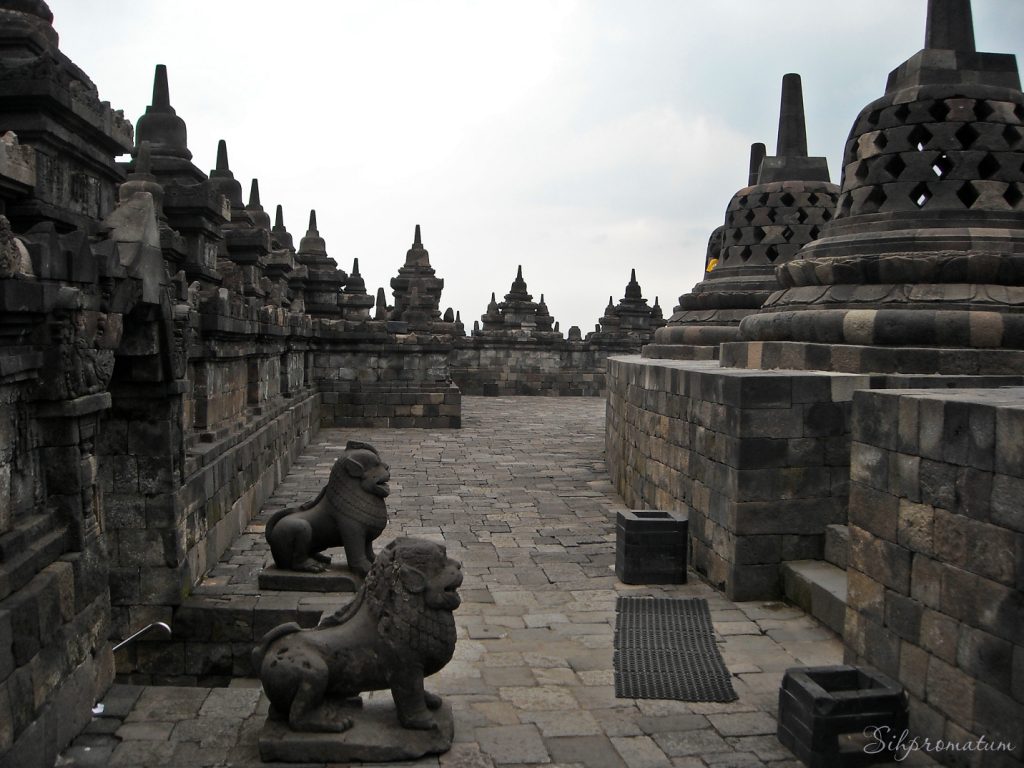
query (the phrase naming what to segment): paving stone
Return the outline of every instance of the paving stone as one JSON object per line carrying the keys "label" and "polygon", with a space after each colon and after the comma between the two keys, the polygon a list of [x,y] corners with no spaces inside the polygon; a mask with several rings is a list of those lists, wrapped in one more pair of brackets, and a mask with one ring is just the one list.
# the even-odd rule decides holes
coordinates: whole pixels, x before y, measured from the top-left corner
{"label": "paving stone", "polygon": [[626,765],[607,737],[602,736],[571,736],[546,738],[545,742],[552,759],[558,762],[578,761],[590,768],[625,768]]}
{"label": "paving stone", "polygon": [[672,764],[670,760],[652,739],[646,736],[636,737],[612,737],[611,742],[628,768],[669,768]]}
{"label": "paving stone", "polygon": [[777,724],[774,718],[763,712],[753,712],[749,713],[721,714],[708,715],[707,718],[718,733],[724,736],[756,735],[776,733]]}
{"label": "paving stone", "polygon": [[525,725],[476,728],[476,738],[482,751],[490,756],[497,763],[550,763],[550,756],[538,730],[533,724]]}

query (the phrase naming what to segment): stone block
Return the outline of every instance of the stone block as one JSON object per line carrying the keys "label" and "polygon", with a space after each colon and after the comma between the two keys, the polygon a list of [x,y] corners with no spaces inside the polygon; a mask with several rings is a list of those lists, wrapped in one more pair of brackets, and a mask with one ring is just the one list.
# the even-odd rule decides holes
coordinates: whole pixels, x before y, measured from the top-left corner
{"label": "stone block", "polygon": [[1000,527],[938,510],[935,514],[935,552],[938,559],[989,579],[1009,585],[1015,585],[1017,574],[1016,549],[1017,534]]}
{"label": "stone block", "polygon": [[992,522],[1018,532],[1024,533],[1024,504],[1020,503],[1024,496],[1024,478],[1000,474],[996,474],[993,478],[990,512],[990,518]]}
{"label": "stone block", "polygon": [[951,664],[956,663],[958,640],[960,625],[955,619],[931,609],[926,609],[921,613],[919,636],[920,645],[929,652]]}
{"label": "stone block", "polygon": [[850,482],[862,484],[880,491],[888,491],[889,483],[889,471],[890,455],[888,451],[871,444],[855,441],[851,442],[850,468]]}
{"label": "stone block", "polygon": [[316,573],[303,573],[279,568],[269,563],[258,575],[258,585],[261,590],[313,592],[324,593],[354,593],[362,583],[361,578],[345,566],[338,564],[331,565],[324,571]]}
{"label": "stone block", "polygon": [[804,423],[803,436],[809,436],[820,437],[846,435],[849,431],[848,419],[849,407],[840,403],[812,403],[804,407]]}
{"label": "stone block", "polygon": [[956,662],[957,666],[973,677],[988,684],[1006,694],[1012,694],[1013,655],[1014,647],[1010,642],[993,636],[986,632],[961,624],[957,643]]}
{"label": "stone block", "polygon": [[986,521],[990,518],[991,501],[993,482],[993,474],[989,471],[980,470],[970,467],[961,467],[958,472],[955,489],[956,495],[956,511],[961,514],[977,520]]}
{"label": "stone block", "polygon": [[1024,479],[1024,407],[1012,407],[1000,408],[995,427],[994,469],[998,473]]}
{"label": "stone block", "polygon": [[926,694],[927,671],[929,659],[929,654],[915,643],[902,641],[900,645],[900,669],[898,679],[906,688],[911,695],[923,700]]}
{"label": "stone block", "polygon": [[868,532],[851,523],[850,528],[850,566],[860,570],[901,594],[909,594],[911,565],[911,555],[910,551],[891,542],[873,536]]}
{"label": "stone block", "polygon": [[911,580],[911,596],[923,604],[935,609],[939,609],[941,604],[941,581],[943,566],[933,559],[919,554],[915,554],[912,561]]}
{"label": "stone block", "polygon": [[895,496],[860,483],[851,483],[849,498],[849,522],[876,536],[891,542],[898,542],[900,501]]}
{"label": "stone block", "polygon": [[920,553],[930,556],[934,556],[933,536],[936,512],[932,507],[922,504],[917,504],[901,498],[899,505],[897,535],[897,543],[915,553]]}
{"label": "stone block", "polygon": [[919,642],[920,630],[924,606],[911,598],[886,589],[885,596],[885,625],[902,639],[914,643]]}
{"label": "stone block", "polygon": [[919,473],[920,479],[920,501],[925,504],[947,510],[954,510],[956,506],[956,487],[958,468],[947,463],[923,459],[920,463]]}
{"label": "stone block", "polygon": [[971,439],[971,406],[967,403],[950,400],[944,403],[944,410],[942,434],[941,440],[942,446],[942,460],[948,463],[963,466],[968,464],[970,459]]}
{"label": "stone block", "polygon": [[926,699],[927,703],[956,722],[971,723],[974,719],[974,696],[977,683],[965,673],[937,656],[932,656],[929,661],[926,685]]}
{"label": "stone block", "polygon": [[919,419],[919,402],[916,398],[900,397],[898,411],[897,446],[898,451],[905,454],[915,455],[919,454],[919,434],[920,430]]}
{"label": "stone block", "polygon": [[265,761],[321,763],[325,761],[333,763],[346,763],[354,761],[379,762],[394,762],[417,759],[426,755],[442,754],[450,749],[454,734],[453,718],[450,705],[444,703],[434,714],[439,726],[431,730],[414,730],[401,728],[390,700],[379,700],[367,702],[363,708],[348,708],[343,710],[345,716],[353,719],[353,726],[341,734],[297,732],[290,730],[286,724],[268,718],[260,732],[259,739],[260,758]]}
{"label": "stone block", "polygon": [[[979,682],[974,686],[973,707],[973,720],[956,720],[970,725],[972,731],[986,734],[990,742],[996,741],[1015,745],[1015,750],[1001,753],[1006,757],[1014,759],[1019,763],[1024,761],[1024,739],[1020,738],[1024,730],[1024,705],[983,682]],[[1006,761],[1009,766],[1013,763]]]}
{"label": "stone block", "polygon": [[878,623],[882,623],[884,619],[885,601],[885,586],[856,569],[850,567],[847,571],[847,604],[851,609],[863,614]]}

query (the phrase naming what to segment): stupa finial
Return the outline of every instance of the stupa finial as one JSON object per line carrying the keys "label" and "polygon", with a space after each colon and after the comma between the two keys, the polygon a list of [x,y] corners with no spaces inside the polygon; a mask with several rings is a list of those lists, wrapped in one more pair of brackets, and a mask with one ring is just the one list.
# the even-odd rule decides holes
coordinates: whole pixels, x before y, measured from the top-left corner
{"label": "stupa finial", "polygon": [[170,111],[169,89],[166,64],[157,64],[155,70],[152,99],[152,108],[156,111]]}
{"label": "stupa finial", "polygon": [[420,224],[415,225],[414,241],[413,246],[422,246]]}
{"label": "stupa finial", "polygon": [[929,0],[927,10],[925,49],[947,49],[962,52],[976,52],[972,13],[971,0]]}
{"label": "stupa finial", "polygon": [[310,211],[308,230],[311,232],[318,232],[317,224],[316,213],[315,209]]}
{"label": "stupa finial", "polygon": [[283,208],[281,204],[276,205],[275,223],[274,226],[277,229],[284,229],[283,216]]}
{"label": "stupa finial", "polygon": [[253,178],[251,184],[248,206],[252,208],[261,207],[258,179]]}
{"label": "stupa finial", "polygon": [[226,141],[221,139],[218,144],[215,169],[219,171],[228,171],[229,169]]}
{"label": "stupa finial", "polygon": [[807,142],[801,78],[799,74],[789,73],[783,77],[779,126],[776,157],[808,157]]}
{"label": "stupa finial", "polygon": [[758,142],[751,144],[748,176],[748,186],[753,186],[757,184],[761,165],[766,155],[766,144]]}

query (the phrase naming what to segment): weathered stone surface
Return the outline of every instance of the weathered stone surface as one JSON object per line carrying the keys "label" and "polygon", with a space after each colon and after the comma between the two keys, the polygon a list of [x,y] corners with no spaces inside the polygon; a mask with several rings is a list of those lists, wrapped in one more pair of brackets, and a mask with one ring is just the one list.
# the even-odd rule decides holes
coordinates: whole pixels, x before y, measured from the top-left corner
{"label": "weathered stone surface", "polygon": [[333,762],[344,763],[353,761],[372,762],[392,762],[416,759],[427,755],[442,754],[451,748],[454,732],[454,724],[450,705],[444,703],[436,713],[437,729],[413,731],[401,727],[395,715],[394,710],[389,701],[371,700],[361,708],[346,708],[346,713],[353,721],[352,727],[344,733],[302,733],[291,730],[283,723],[268,719],[259,734],[259,750],[261,759],[268,761],[311,763]]}
{"label": "weathered stone surface", "polygon": [[339,564],[329,564],[323,571],[306,573],[282,569],[269,565],[260,572],[258,579],[258,585],[261,590],[272,590],[306,592],[333,593],[356,592],[363,580],[348,568]]}

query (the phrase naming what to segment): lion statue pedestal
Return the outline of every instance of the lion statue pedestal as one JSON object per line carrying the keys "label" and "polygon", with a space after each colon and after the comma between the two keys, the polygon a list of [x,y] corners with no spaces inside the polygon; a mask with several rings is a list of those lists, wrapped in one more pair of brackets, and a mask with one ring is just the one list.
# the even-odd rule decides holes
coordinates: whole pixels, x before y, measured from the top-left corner
{"label": "lion statue pedestal", "polygon": [[[439,696],[424,690],[424,678],[442,669],[454,655],[456,631],[453,613],[461,601],[457,591],[463,579],[460,563],[448,558],[444,546],[422,539],[398,538],[381,551],[352,602],[322,620],[316,628],[303,630],[293,622],[271,629],[253,651],[253,663],[270,703],[268,718],[259,738],[261,759],[296,762],[392,761],[442,753],[450,748],[453,735],[452,713]],[[376,698],[364,708],[359,694],[370,691],[390,691],[394,706],[385,706]]]}
{"label": "lion statue pedestal", "polygon": [[[327,484],[314,499],[297,506],[287,508],[273,514],[266,524],[265,536],[270,546],[272,558],[258,577],[260,590],[277,590],[331,592],[356,592],[375,559],[372,543],[384,530],[388,522],[385,499],[389,494],[390,469],[372,445],[350,440],[333,465]],[[335,562],[324,550],[344,548],[347,567]]]}

